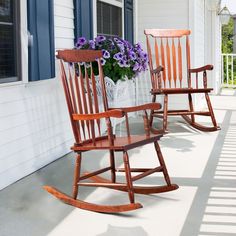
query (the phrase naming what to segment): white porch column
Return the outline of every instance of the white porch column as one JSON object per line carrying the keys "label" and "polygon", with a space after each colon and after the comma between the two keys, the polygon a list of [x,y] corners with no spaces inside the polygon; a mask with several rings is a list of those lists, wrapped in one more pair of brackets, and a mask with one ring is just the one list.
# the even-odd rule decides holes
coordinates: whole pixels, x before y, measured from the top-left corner
{"label": "white porch column", "polygon": [[206,37],[205,52],[205,64],[213,64],[214,68],[213,72],[209,73],[209,86],[214,88],[213,94],[217,94],[220,92],[221,80],[221,25],[218,14],[219,8],[218,3],[220,2],[216,0],[207,0],[205,4],[205,16],[206,20],[205,26],[206,24],[205,33]]}

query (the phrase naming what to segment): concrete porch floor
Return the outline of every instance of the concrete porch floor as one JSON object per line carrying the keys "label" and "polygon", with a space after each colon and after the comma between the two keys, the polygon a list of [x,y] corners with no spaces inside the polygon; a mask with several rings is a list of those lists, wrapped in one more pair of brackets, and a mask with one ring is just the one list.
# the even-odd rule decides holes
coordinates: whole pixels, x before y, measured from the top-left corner
{"label": "concrete porch floor", "polygon": [[[236,235],[236,93],[232,90],[224,90],[221,96],[211,96],[217,120],[221,127],[220,131],[209,133],[205,133],[191,129],[182,119],[170,119],[169,126],[170,133],[161,139],[160,143],[172,181],[180,186],[178,190],[166,193],[146,196],[136,194],[136,201],[142,204],[143,208],[135,211],[121,214],[102,214],[80,210],[62,203],[44,191],[42,185],[52,185],[68,193],[72,192],[71,187],[74,163],[73,154],[68,155],[27,177],[8,187],[0,192],[0,236],[60,236],[70,235],[93,236],[122,236],[126,235],[145,236],[155,236]],[[81,199],[103,203],[128,203],[128,198],[126,193],[99,188],[81,188]],[[147,145],[130,152],[131,166],[151,167],[157,165],[153,145]],[[83,170],[90,170],[99,166],[105,166],[108,160],[108,154],[104,152],[90,152],[85,154]],[[137,133],[142,132],[142,119],[133,119],[131,127]],[[162,178],[158,175],[153,175],[140,182],[153,184],[160,183]],[[117,153],[117,165],[121,165],[121,156]],[[124,180],[121,175],[119,179]]]}

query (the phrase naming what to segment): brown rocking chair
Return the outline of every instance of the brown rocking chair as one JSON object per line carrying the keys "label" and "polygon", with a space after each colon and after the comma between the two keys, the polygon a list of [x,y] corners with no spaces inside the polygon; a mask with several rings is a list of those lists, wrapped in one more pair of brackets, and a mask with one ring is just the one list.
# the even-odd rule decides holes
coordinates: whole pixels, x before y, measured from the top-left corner
{"label": "brown rocking chair", "polygon": [[[198,68],[192,69],[190,65],[190,45],[189,40],[190,30],[159,29],[146,29],[144,32],[146,36],[150,70],[152,87],[151,92],[153,97],[152,101],[155,102],[157,95],[164,95],[164,105],[162,111],[152,110],[150,116],[150,125],[153,133],[167,132],[167,117],[172,116],[181,115],[185,121],[195,128],[202,131],[215,131],[219,129],[217,125],[210,99],[208,94],[214,89],[207,86],[207,71],[213,70],[213,65],[208,65]],[[188,95],[188,99],[189,109],[185,110],[168,110],[168,95],[172,95],[174,94],[184,94]],[[201,93],[205,94],[205,98],[208,106],[208,111],[195,111],[193,104],[192,95],[197,93]],[[212,122],[212,126],[208,127],[196,122],[195,117],[196,115],[205,116],[210,116]],[[152,127],[154,117],[163,118],[163,130],[157,130]],[[182,59],[182,46],[181,39],[186,37],[186,57]],[[200,82],[199,73],[203,74],[201,81]],[[190,78],[192,74],[195,74],[195,79]],[[153,61],[153,54],[155,59]],[[155,62],[155,68],[153,67]]]}
{"label": "brown rocking chair", "polygon": [[[59,199],[66,203],[82,209],[98,212],[114,213],[134,210],[142,207],[141,203],[135,203],[134,193],[145,194],[151,194],[169,191],[177,189],[177,185],[171,183],[158,142],[162,135],[154,135],[150,134],[146,109],[156,110],[160,109],[160,104],[156,103],[152,103],[135,107],[131,107],[122,109],[108,109],[108,105],[102,67],[100,59],[102,56],[102,52],[93,50],[60,50],[56,58],[60,59],[61,75],[73,131],[75,140],[72,150],[77,153],[72,196],[69,196],[53,187],[48,186],[44,186],[45,189]],[[99,205],[82,201],[77,198],[79,186],[96,187],[103,187],[128,192],[130,203],[123,205]],[[130,168],[128,152],[129,150],[149,143],[153,143],[156,150],[160,165],[154,168]],[[81,174],[81,162],[83,152],[91,150],[107,150],[110,154],[110,164],[108,167],[94,171],[95,172]],[[129,129],[127,113],[136,111],[143,110],[145,111],[144,119],[146,134],[142,135],[131,135]],[[133,186],[133,182],[151,174],[157,172],[162,172],[167,185],[161,186]],[[114,117],[118,118],[126,116],[127,136],[123,137],[116,137],[113,133],[110,118]],[[115,168],[115,152],[123,152],[124,168]],[[103,111],[100,111],[101,106],[99,106],[96,82],[100,82],[103,100]],[[126,183],[121,183],[116,181],[116,172],[125,172]],[[111,172],[111,180],[105,179],[97,175],[109,171]],[[101,127],[103,120],[106,125],[107,130],[106,135],[101,135]],[[96,81],[94,74],[95,69],[99,71],[99,79]],[[132,177],[130,172],[142,172]],[[91,182],[84,182],[88,178]]]}

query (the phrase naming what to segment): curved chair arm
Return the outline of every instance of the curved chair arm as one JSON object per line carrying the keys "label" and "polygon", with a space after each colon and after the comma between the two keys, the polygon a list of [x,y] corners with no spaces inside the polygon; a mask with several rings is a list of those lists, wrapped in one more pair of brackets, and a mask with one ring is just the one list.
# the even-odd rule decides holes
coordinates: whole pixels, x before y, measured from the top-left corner
{"label": "curved chair arm", "polygon": [[210,65],[206,65],[202,67],[190,69],[189,70],[190,73],[196,73],[203,72],[209,70],[213,70],[214,66],[209,64]]}
{"label": "curved chair arm", "polygon": [[[207,70],[210,71],[208,70],[213,70],[213,65],[205,65],[205,66],[197,68],[191,69],[189,69],[190,76],[193,73],[195,73],[196,77],[196,85],[198,89],[198,73],[203,72],[203,84],[204,88],[207,88]],[[191,76],[190,77],[191,79]]]}
{"label": "curved chair arm", "polygon": [[95,120],[103,118],[111,118],[109,117],[119,118],[124,117],[125,113],[123,110],[119,109],[114,109],[104,112],[92,114],[74,114],[72,115],[74,120]]}

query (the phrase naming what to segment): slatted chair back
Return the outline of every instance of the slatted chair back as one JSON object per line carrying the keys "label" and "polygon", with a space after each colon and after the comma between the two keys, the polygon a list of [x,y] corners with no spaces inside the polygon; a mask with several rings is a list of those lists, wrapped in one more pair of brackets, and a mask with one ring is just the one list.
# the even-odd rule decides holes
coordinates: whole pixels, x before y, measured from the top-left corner
{"label": "slatted chair back", "polygon": [[[190,63],[190,45],[189,40],[190,30],[159,29],[146,29],[144,32],[146,36],[148,56],[149,56],[149,62],[151,77],[152,87],[153,89],[170,88],[181,88],[186,85],[191,88],[191,84],[189,70],[191,68]],[[164,67],[161,74],[155,73],[156,69],[160,66]],[[187,81],[182,81],[186,74],[187,72]]]}
{"label": "slatted chair back", "polygon": [[[102,51],[90,50],[59,50],[57,56],[60,61],[61,77],[65,94],[71,122],[76,144],[79,145],[90,142],[95,144],[96,140],[98,140],[106,136],[101,136],[101,120],[98,115],[96,119],[92,119],[91,116],[108,110],[108,104],[101,61],[102,55]],[[108,137],[111,143],[113,138],[111,122],[108,116],[106,119]],[[103,108],[100,104],[99,98],[102,99]],[[98,97],[99,87],[102,96]]]}

